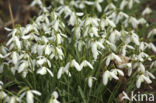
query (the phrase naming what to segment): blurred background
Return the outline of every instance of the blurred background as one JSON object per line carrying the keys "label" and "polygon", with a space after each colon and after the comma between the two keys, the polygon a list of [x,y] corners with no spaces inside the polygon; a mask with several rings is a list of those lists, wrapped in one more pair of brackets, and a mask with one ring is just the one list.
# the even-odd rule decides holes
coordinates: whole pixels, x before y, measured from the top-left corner
{"label": "blurred background", "polygon": [[[19,25],[24,26],[30,22],[30,19],[38,14],[38,10],[40,10],[36,7],[30,7],[30,5],[33,0],[0,0],[0,43],[1,43],[8,39],[6,38],[8,33],[4,28],[4,27],[13,28],[12,25],[12,23],[10,11],[11,10],[13,17],[14,24],[21,24]],[[10,4],[10,8],[9,6]]]}

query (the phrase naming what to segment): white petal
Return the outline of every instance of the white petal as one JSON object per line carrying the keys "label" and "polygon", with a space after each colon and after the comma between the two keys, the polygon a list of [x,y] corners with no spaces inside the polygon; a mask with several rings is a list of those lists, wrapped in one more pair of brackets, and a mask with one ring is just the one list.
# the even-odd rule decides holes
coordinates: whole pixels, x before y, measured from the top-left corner
{"label": "white petal", "polygon": [[64,67],[60,67],[60,68],[57,74],[57,79],[60,79],[62,74],[63,74],[63,71]]}
{"label": "white petal", "polygon": [[58,97],[59,96],[57,91],[55,91],[51,94],[55,97],[56,100]]}
{"label": "white petal", "polygon": [[74,60],[72,60],[72,64],[70,65],[74,66],[77,70],[77,71],[81,71],[81,68],[79,64]]}
{"label": "white petal", "polygon": [[106,60],[106,65],[107,67],[110,63],[110,60],[111,62],[109,55]]}
{"label": "white petal", "polygon": [[18,73],[20,73],[24,70],[26,65],[25,62],[23,63],[19,66]]}
{"label": "white petal", "polygon": [[40,65],[41,65],[46,61],[45,57],[44,59],[41,59],[36,62]]}
{"label": "white petal", "polygon": [[26,99],[27,103],[34,103],[33,97],[34,97],[31,91],[27,91]]}
{"label": "white petal", "polygon": [[112,55],[118,62],[122,62],[121,58],[113,53]]}
{"label": "white petal", "polygon": [[110,72],[110,76],[117,80],[120,79],[112,72]]}
{"label": "white petal", "polygon": [[40,92],[35,90],[31,90],[31,92],[39,96],[41,96],[41,93]]}
{"label": "white petal", "polygon": [[15,37],[15,42],[18,48],[21,49],[21,44],[18,37]]}
{"label": "white petal", "polygon": [[53,77],[54,75],[48,68],[46,69],[49,74]]}
{"label": "white petal", "polygon": [[93,79],[90,77],[88,79],[88,85],[91,89],[92,85]]}
{"label": "white petal", "polygon": [[139,77],[136,83],[136,87],[139,88],[140,88],[141,84],[141,82],[140,77]]}
{"label": "white petal", "polygon": [[103,75],[103,84],[106,85],[107,85],[109,76],[110,74],[110,72],[108,70],[104,72]]}
{"label": "white petal", "polygon": [[43,67],[37,70],[37,74],[45,75],[47,72],[46,67]]}
{"label": "white petal", "polygon": [[18,60],[18,54],[15,52],[13,52],[12,57],[12,62],[15,64],[17,64]]}
{"label": "white petal", "polygon": [[124,72],[121,70],[117,69],[117,72],[122,76],[124,76]]}
{"label": "white petal", "polygon": [[147,77],[143,75],[142,74],[143,79],[149,84],[153,82]]}

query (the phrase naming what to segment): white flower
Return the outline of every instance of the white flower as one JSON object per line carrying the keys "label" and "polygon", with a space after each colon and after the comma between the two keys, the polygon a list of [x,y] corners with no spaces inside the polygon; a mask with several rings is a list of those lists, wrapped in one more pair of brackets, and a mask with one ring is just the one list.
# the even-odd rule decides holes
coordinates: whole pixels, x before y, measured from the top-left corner
{"label": "white flower", "polygon": [[132,32],[132,36],[131,36],[133,41],[136,45],[140,45],[139,38],[137,34],[132,31],[131,34]]}
{"label": "white flower", "polygon": [[50,70],[46,67],[41,67],[41,68],[37,70],[37,74],[43,75],[47,74],[47,71],[53,78],[54,74],[50,71],[52,70]]}
{"label": "white flower", "polygon": [[129,5],[129,9],[131,9],[133,6],[133,0],[129,0],[128,7]]}
{"label": "white flower", "polygon": [[24,69],[28,67],[28,63],[29,62],[25,61],[19,66],[18,73],[22,73],[20,72],[24,71]]}
{"label": "white flower", "polygon": [[151,36],[156,34],[156,29],[154,29],[149,32],[147,37],[150,38],[148,37],[152,37]]}
{"label": "white flower", "polygon": [[118,74],[122,76],[124,76],[124,74],[122,70],[118,69],[112,69],[111,72],[113,72],[116,76]]}
{"label": "white flower", "polygon": [[19,101],[18,97],[14,96],[12,96],[9,98],[9,102],[7,103],[17,103],[15,102]]}
{"label": "white flower", "polygon": [[27,103],[34,103],[34,95],[32,94],[35,94],[39,96],[41,95],[41,93],[35,90],[28,90],[26,93],[26,99]]}
{"label": "white flower", "polygon": [[155,79],[155,76],[151,73],[148,71],[147,72],[146,70],[145,75],[151,77],[153,79]]}
{"label": "white flower", "polygon": [[61,103],[56,99],[58,98],[58,94],[57,91],[54,91],[52,94],[50,99],[48,103]]}
{"label": "white flower", "polygon": [[105,48],[101,42],[96,41],[92,43],[91,46],[93,57],[95,60],[96,60],[99,53],[98,48],[100,48],[104,49]]}
{"label": "white flower", "polygon": [[95,3],[96,7],[98,11],[98,12],[102,12],[102,8],[100,4],[101,2],[102,4],[103,0],[96,0]]}
{"label": "white flower", "polygon": [[145,24],[147,21],[143,18],[141,18],[138,20],[139,24]]}
{"label": "white flower", "polygon": [[42,58],[42,59],[37,60],[37,64],[42,65],[46,62],[46,58]]}
{"label": "white flower", "polygon": [[93,84],[93,80],[98,80],[94,77],[90,76],[88,79],[88,86],[91,88]]}
{"label": "white flower", "polygon": [[[70,72],[68,71],[68,69],[65,70],[65,67],[60,67],[60,68],[57,74],[57,79],[60,79],[63,73],[66,73],[69,77],[71,76]],[[68,65],[67,66],[68,66],[69,64],[67,63]],[[67,68],[67,67],[66,67]]]}
{"label": "white flower", "polygon": [[80,65],[81,69],[84,67],[89,66],[92,70],[93,68],[93,66],[86,60],[84,60]]}
{"label": "white flower", "polygon": [[121,34],[119,31],[115,30],[114,30],[109,37],[110,42],[114,44],[115,44],[118,39],[120,38]]}
{"label": "white flower", "polygon": [[142,74],[143,75],[138,75],[136,85],[137,88],[140,88],[142,82],[146,81],[148,84],[152,83],[152,81],[148,78],[150,77],[146,77],[146,76]]}
{"label": "white flower", "polygon": [[152,43],[150,43],[149,45],[149,49],[150,47],[155,53],[156,51],[156,46]]}
{"label": "white flower", "polygon": [[124,8],[128,3],[128,1],[126,0],[122,0],[122,2],[120,4],[120,9],[123,10]]}
{"label": "white flower", "polygon": [[81,67],[80,66],[77,62],[77,61],[73,59],[74,60],[72,60],[70,65],[72,66],[70,67],[75,67],[77,71],[81,71]]}
{"label": "white flower", "polygon": [[62,49],[58,47],[56,47],[56,50],[58,54],[60,59],[62,60],[64,56]]}
{"label": "white flower", "polygon": [[45,49],[45,53],[46,55],[50,55],[50,54],[52,51],[50,45],[46,45]]}
{"label": "white flower", "polygon": [[139,23],[139,22],[136,18],[131,16],[129,19],[129,21],[132,25],[133,28],[137,28]]}
{"label": "white flower", "polygon": [[12,54],[12,62],[16,65],[19,59],[19,54],[18,56],[17,52],[14,51]]}
{"label": "white flower", "polygon": [[106,18],[106,24],[108,24],[113,27],[117,27],[116,26],[113,21],[112,21],[108,18]]}
{"label": "white flower", "polygon": [[106,42],[110,47],[113,51],[116,51],[116,45],[112,43],[107,40],[106,41]]}
{"label": "white flower", "polygon": [[69,25],[75,26],[74,25],[76,21],[76,15],[73,11],[70,15],[70,18],[68,22],[68,26]]}
{"label": "white flower", "polygon": [[119,68],[123,68],[128,69],[128,75],[129,77],[132,73],[132,64],[130,63],[127,63],[120,65]]}
{"label": "white flower", "polygon": [[76,26],[75,33],[76,39],[79,39],[81,35],[81,30],[79,26],[77,28]]}
{"label": "white flower", "polygon": [[111,60],[115,60],[119,62],[122,62],[121,58],[115,54],[113,53],[112,53],[107,57],[106,62],[106,66],[108,66],[109,65]]}
{"label": "white flower", "polygon": [[120,79],[115,75],[118,75],[113,72],[111,72],[107,70],[103,73],[103,84],[106,85],[107,85],[108,81],[108,80],[113,78],[117,80]]}
{"label": "white flower", "polygon": [[148,7],[147,7],[143,10],[142,15],[144,15],[149,14],[153,11]]}

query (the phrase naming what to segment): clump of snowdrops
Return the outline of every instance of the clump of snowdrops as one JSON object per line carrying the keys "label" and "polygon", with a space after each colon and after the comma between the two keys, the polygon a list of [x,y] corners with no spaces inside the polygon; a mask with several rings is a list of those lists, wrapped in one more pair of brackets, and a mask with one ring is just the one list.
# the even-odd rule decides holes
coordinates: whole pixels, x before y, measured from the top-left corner
{"label": "clump of snowdrops", "polygon": [[[32,20],[32,23],[28,24],[24,27],[18,25],[13,29],[6,28],[7,31],[10,31],[9,35],[9,39],[6,45],[1,45],[0,58],[0,76],[1,80],[0,85],[0,101],[4,103],[78,103],[82,102],[87,103],[102,103],[106,102],[111,103],[116,101],[115,96],[124,77],[126,80],[127,89],[124,91],[139,88],[143,85],[152,83],[152,80],[156,78],[153,74],[156,63],[156,58],[153,52],[156,52],[156,48],[152,41],[153,36],[156,34],[156,29],[153,28],[148,34],[146,29],[150,27],[150,24],[146,21],[152,11],[149,7],[145,8],[140,15],[136,15],[136,8],[139,7],[140,0],[52,0],[51,5],[47,8],[41,0],[34,0],[31,4],[31,6],[37,5],[40,9],[39,16]],[[115,89],[111,91],[112,83]]]}

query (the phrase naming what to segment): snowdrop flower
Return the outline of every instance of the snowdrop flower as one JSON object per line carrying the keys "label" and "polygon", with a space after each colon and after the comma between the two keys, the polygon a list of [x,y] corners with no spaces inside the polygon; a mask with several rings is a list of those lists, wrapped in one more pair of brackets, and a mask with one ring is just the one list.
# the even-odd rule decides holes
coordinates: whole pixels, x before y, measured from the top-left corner
{"label": "snowdrop flower", "polygon": [[14,103],[19,102],[19,98],[15,96],[11,96],[8,100],[8,103]]}
{"label": "snowdrop flower", "polygon": [[130,45],[126,45],[126,43],[122,48],[122,54],[120,55],[125,56],[126,56],[127,50],[126,51],[127,48],[133,50],[134,50],[134,47]]}
{"label": "snowdrop flower", "polygon": [[129,77],[132,73],[132,63],[126,63],[121,65],[120,64],[119,68],[123,68],[128,69],[128,75]]}
{"label": "snowdrop flower", "polygon": [[62,49],[60,47],[56,47],[56,50],[60,59],[62,60],[64,56]]}
{"label": "snowdrop flower", "polygon": [[133,28],[137,28],[139,23],[139,22],[136,18],[131,16],[129,19],[129,21],[132,25]]}
{"label": "snowdrop flower", "polygon": [[136,45],[140,45],[139,38],[137,34],[135,33],[133,32],[135,31],[131,31],[132,35],[131,37],[133,41]]}
{"label": "snowdrop flower", "polygon": [[105,8],[104,10],[105,12],[109,10],[116,10],[116,6],[112,3],[109,3]]}
{"label": "snowdrop flower", "polygon": [[93,66],[86,60],[84,60],[80,65],[81,70],[82,68],[88,66],[92,69],[93,69]]}
{"label": "snowdrop flower", "polygon": [[46,55],[50,55],[50,54],[52,51],[52,49],[50,45],[46,45],[45,49],[45,53]]}
{"label": "snowdrop flower", "polygon": [[107,85],[109,79],[110,80],[113,78],[117,80],[119,79],[115,73],[113,72],[111,72],[107,70],[103,73],[103,84],[106,85]]}
{"label": "snowdrop flower", "polygon": [[108,18],[106,18],[106,24],[108,24],[113,27],[117,27],[116,26],[113,21],[112,21]]}
{"label": "snowdrop flower", "polygon": [[2,86],[3,86],[3,82],[1,80],[0,82],[0,99],[2,100],[6,98],[7,98],[8,95],[1,89],[3,89]]}
{"label": "snowdrop flower", "polygon": [[26,99],[27,103],[34,103],[34,94],[40,96],[41,96],[41,93],[36,90],[29,90],[25,92],[24,92],[20,95],[20,99],[22,99],[26,94]]}
{"label": "snowdrop flower", "polygon": [[122,62],[121,58],[115,54],[113,53],[112,53],[108,56],[107,57],[106,62],[106,66],[108,66],[109,65],[111,60],[115,60],[119,62]]}
{"label": "snowdrop flower", "polygon": [[147,37],[149,38],[150,37],[153,35],[156,35],[156,29],[154,29],[149,32]]}
{"label": "snowdrop flower", "polygon": [[58,95],[57,91],[54,91],[51,96],[51,97],[49,101],[49,103],[61,103],[57,100],[59,95]]}
{"label": "snowdrop flower", "polygon": [[14,51],[12,54],[12,62],[16,65],[19,59],[19,57],[18,53]]}
{"label": "snowdrop flower", "polygon": [[91,88],[93,84],[93,80],[97,80],[95,77],[89,76],[88,81],[88,86]]}
{"label": "snowdrop flower", "polygon": [[24,71],[24,68],[25,70],[28,66],[28,62],[27,61],[23,61],[23,63],[19,66],[18,73],[22,73],[20,72]]}
{"label": "snowdrop flower", "polygon": [[141,18],[138,20],[139,24],[146,24],[148,22],[143,18]]}
{"label": "snowdrop flower", "polygon": [[[57,74],[57,79],[60,79],[62,75],[62,74],[66,73],[69,77],[71,77],[71,73],[67,70],[69,69],[65,69],[65,67],[60,67],[60,68]],[[67,68],[67,67],[66,66],[66,68]],[[69,68],[69,67],[68,66],[68,68]]]}
{"label": "snowdrop flower", "polygon": [[85,20],[85,26],[92,25],[96,27],[100,25],[99,24],[98,22],[101,20],[98,18],[88,17],[90,18],[87,18],[86,22]]}
{"label": "snowdrop flower", "polygon": [[147,15],[151,13],[153,11],[148,7],[147,7],[143,10],[142,15],[146,15],[147,13]]}
{"label": "snowdrop flower", "polygon": [[98,11],[98,12],[102,12],[102,6],[101,8],[100,3],[101,3],[105,0],[96,0],[95,3],[96,7]]}
{"label": "snowdrop flower", "polygon": [[127,4],[128,4],[128,1],[126,0],[122,0],[120,4],[120,8],[122,11]]}
{"label": "snowdrop flower", "polygon": [[136,85],[137,88],[140,88],[142,82],[144,82],[144,81],[149,84],[152,83],[152,82],[149,77],[146,76],[142,74],[143,75],[138,75]]}
{"label": "snowdrop flower", "polygon": [[97,41],[96,41],[91,44],[92,48],[91,46],[92,50],[93,57],[96,61],[98,55],[99,55],[98,47],[99,48],[105,49],[103,48],[105,48],[102,43],[101,43]]}
{"label": "snowdrop flower", "polygon": [[50,68],[51,66],[51,62],[45,57],[41,57],[43,56],[39,57],[41,59],[37,60],[37,65],[38,63],[41,67],[44,63],[47,63]]}
{"label": "snowdrop flower", "polygon": [[153,79],[155,79],[155,76],[151,73],[149,71],[145,71],[145,75],[151,77]]}
{"label": "snowdrop flower", "polygon": [[80,26],[79,26],[75,28],[75,33],[76,39],[79,39],[81,35],[81,31]]}
{"label": "snowdrop flower", "polygon": [[46,67],[41,67],[41,68],[37,70],[37,74],[43,75],[47,74],[47,71],[51,76],[52,77],[55,75],[50,71],[52,70],[50,70]]}
{"label": "snowdrop flower", "polygon": [[116,45],[112,43],[107,40],[106,41],[106,42],[110,47],[113,51],[116,51]]}
{"label": "snowdrop flower", "polygon": [[70,65],[72,66],[70,67],[75,67],[77,71],[81,71],[81,68],[79,64],[80,63],[76,63],[78,62],[74,59],[72,60]]}
{"label": "snowdrop flower", "polygon": [[112,69],[111,72],[112,72],[116,75],[118,75],[118,74],[122,76],[124,76],[124,74],[122,70],[118,69]]}
{"label": "snowdrop flower", "polygon": [[138,62],[134,64],[133,67],[133,68],[137,68],[139,72],[145,73],[143,72],[145,72],[145,68],[143,64],[140,62]]}
{"label": "snowdrop flower", "polygon": [[120,38],[121,34],[119,31],[115,30],[110,34],[109,39],[111,43],[115,44],[118,39]]}
{"label": "snowdrop flower", "polygon": [[151,69],[154,67],[156,67],[156,61],[153,61],[150,66],[150,70]]}
{"label": "snowdrop flower", "polygon": [[128,6],[130,10],[133,6],[133,2],[135,2],[133,0],[129,0]]}
{"label": "snowdrop flower", "polygon": [[73,12],[70,14],[70,18],[68,22],[68,25],[70,25],[74,26],[76,22],[76,16],[75,12]]}
{"label": "snowdrop flower", "polygon": [[149,43],[148,47],[151,48],[155,53],[156,51],[156,47],[153,43]]}

